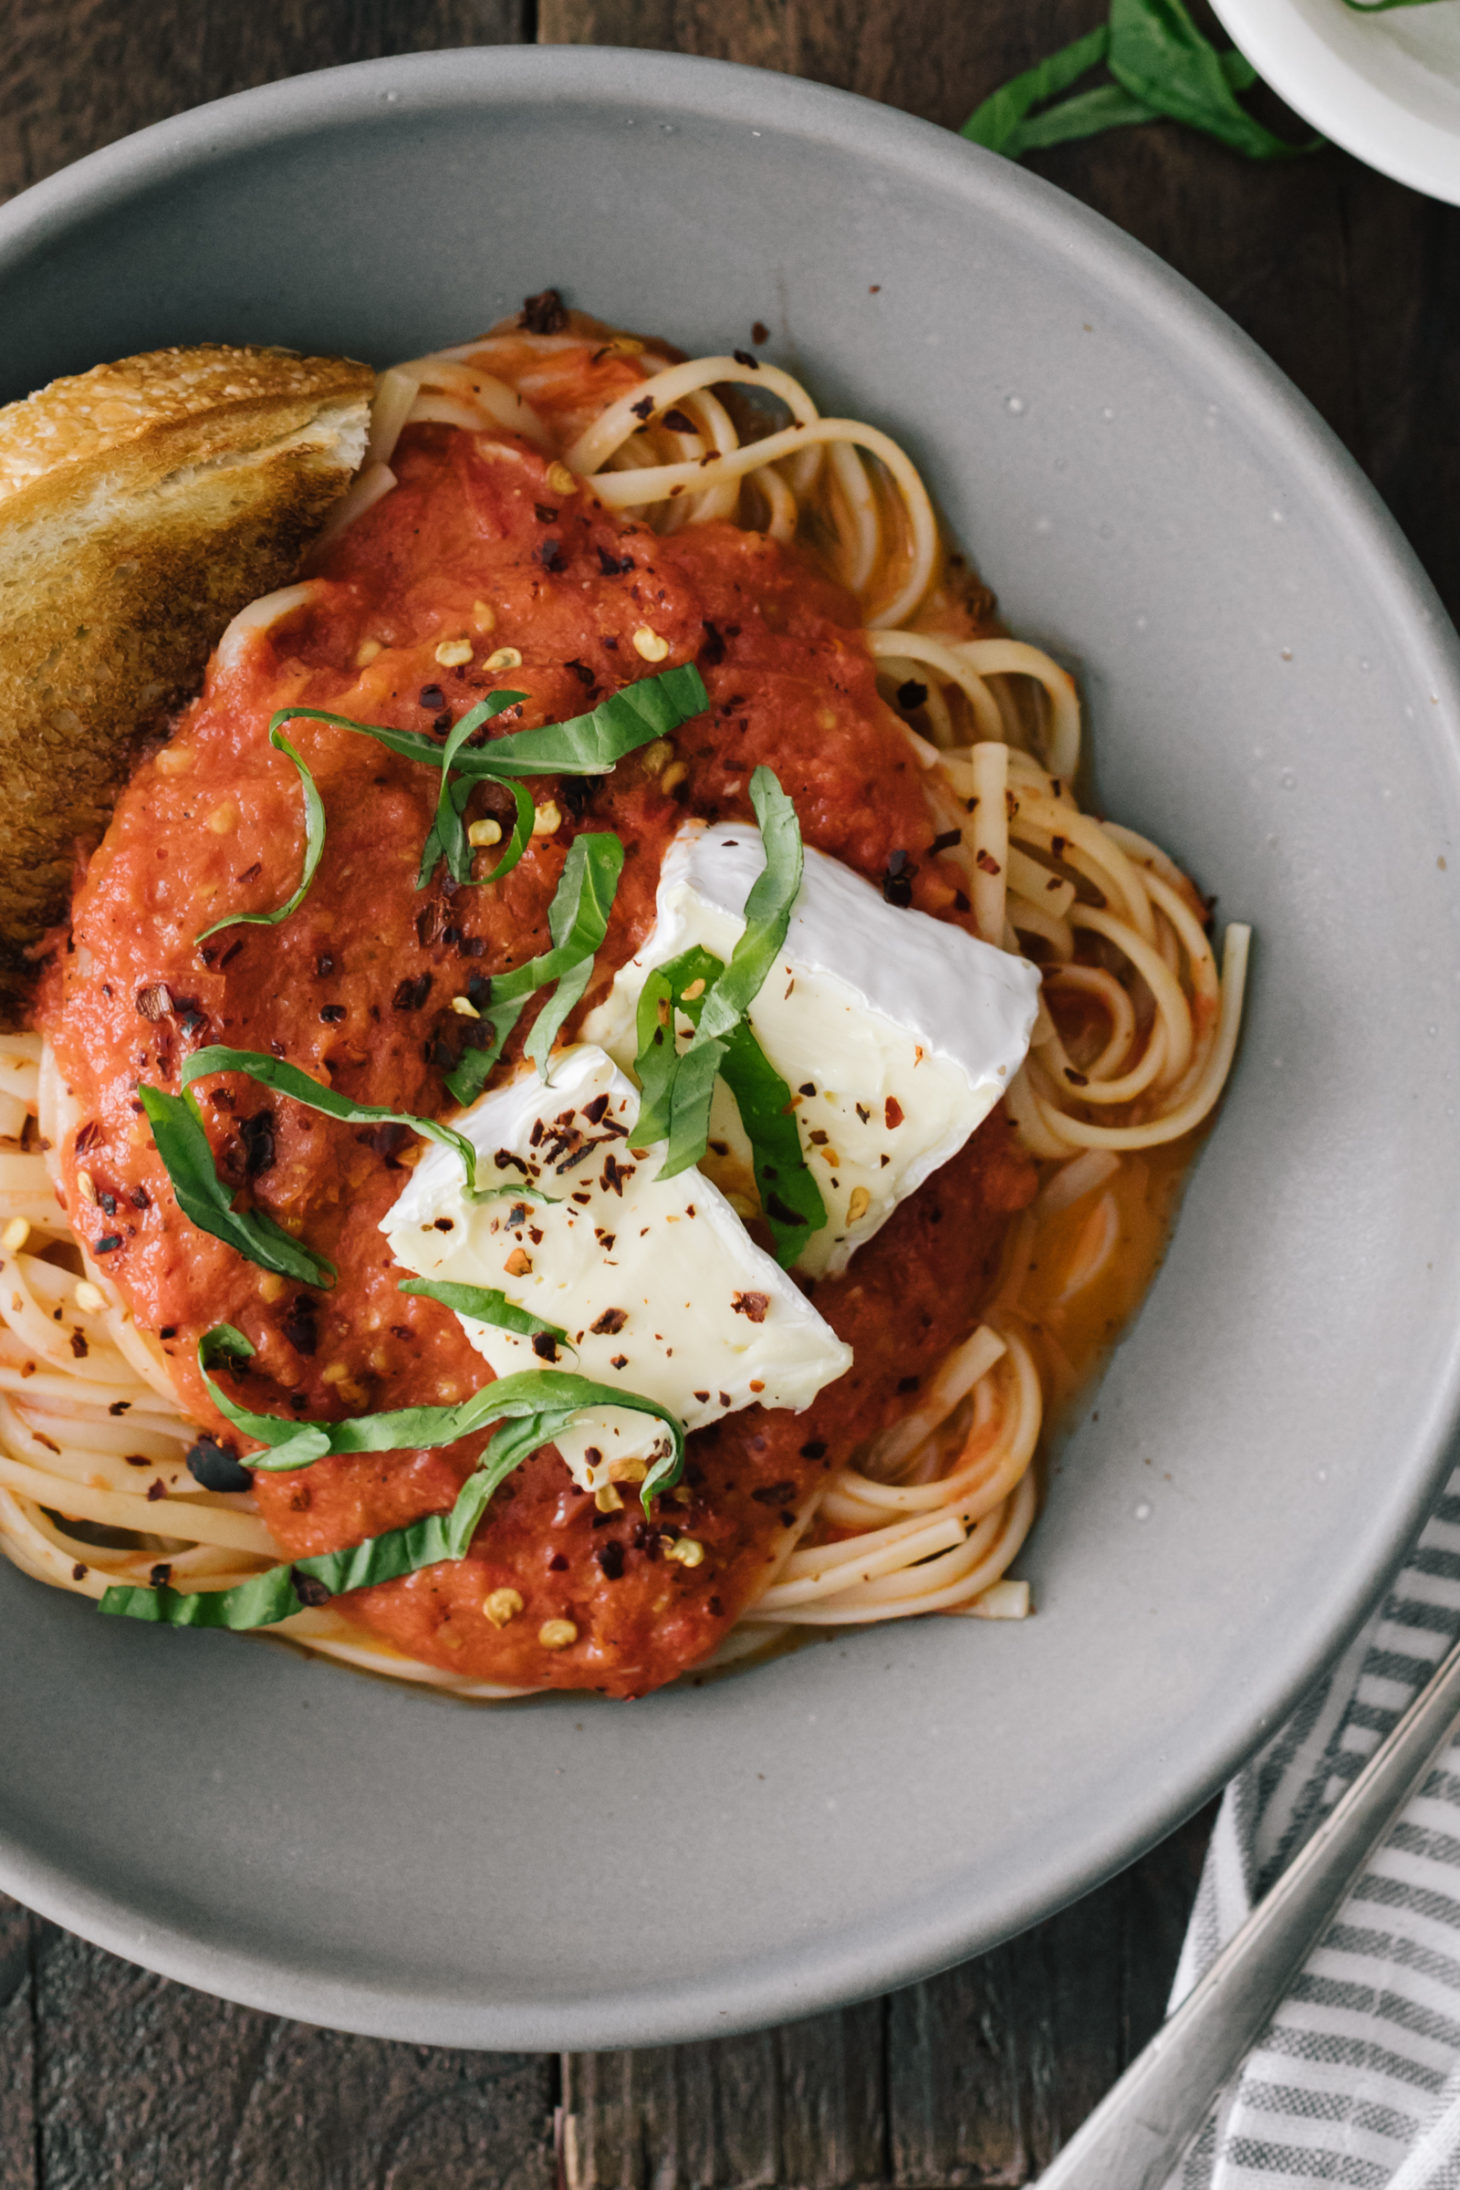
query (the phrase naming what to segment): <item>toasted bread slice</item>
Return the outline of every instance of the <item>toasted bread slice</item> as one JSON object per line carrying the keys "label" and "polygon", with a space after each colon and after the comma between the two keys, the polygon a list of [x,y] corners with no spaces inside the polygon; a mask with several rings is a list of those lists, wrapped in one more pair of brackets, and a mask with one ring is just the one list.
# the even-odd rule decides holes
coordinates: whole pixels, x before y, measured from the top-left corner
{"label": "toasted bread slice", "polygon": [[374,376],[369,367],[343,359],[210,345],[141,355],[58,381],[0,412],[0,1023],[13,1024],[28,986],[34,944],[63,912],[79,852],[92,849],[141,748],[199,683],[208,656],[231,617],[250,600],[285,583],[364,454]]}

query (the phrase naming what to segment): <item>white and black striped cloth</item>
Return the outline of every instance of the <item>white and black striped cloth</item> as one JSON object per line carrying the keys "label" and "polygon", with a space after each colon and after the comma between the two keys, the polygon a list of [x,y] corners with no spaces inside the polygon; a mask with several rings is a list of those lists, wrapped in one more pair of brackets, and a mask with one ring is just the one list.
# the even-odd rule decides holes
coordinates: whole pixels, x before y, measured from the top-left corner
{"label": "white and black striped cloth", "polygon": [[[1340,2185],[1350,2190],[1460,2190],[1460,1742],[1443,1753],[1344,1903],[1260,2041],[1167,2186],[1167,2190],[1309,2190],[1309,2186]],[[1383,1607],[1283,1729],[1228,1789],[1210,1849],[1174,1989],[1174,2007],[1325,1815],[1460,1634],[1460,1472],[1457,1468]]]}

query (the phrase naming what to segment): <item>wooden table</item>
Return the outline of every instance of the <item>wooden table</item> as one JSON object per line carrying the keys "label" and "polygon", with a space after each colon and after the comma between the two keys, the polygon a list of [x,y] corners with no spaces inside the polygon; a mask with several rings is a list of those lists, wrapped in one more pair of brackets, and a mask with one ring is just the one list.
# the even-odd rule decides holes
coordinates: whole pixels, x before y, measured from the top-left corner
{"label": "wooden table", "polygon": [[[340,2037],[233,2007],[141,1973],[0,1900],[0,2190],[547,2190],[557,2177],[577,2190],[828,2190],[1028,2183],[1159,2022],[1210,1818],[1206,1815],[1077,1907],[977,1962],[883,2000],[752,2037],[651,2052],[563,2058],[472,2055]],[[995,84],[1104,18],[1101,0],[11,0],[0,14],[0,197],[143,124],[233,90],[332,63],[421,48],[537,39],[678,48],[806,74],[955,126]],[[1454,612],[1460,608],[1460,410],[1460,215],[1389,184],[1334,151],[1275,168],[1250,167],[1205,140],[1163,124],[1065,148],[1036,164],[1177,266],[1247,328],[1312,399],[1384,492]]]}

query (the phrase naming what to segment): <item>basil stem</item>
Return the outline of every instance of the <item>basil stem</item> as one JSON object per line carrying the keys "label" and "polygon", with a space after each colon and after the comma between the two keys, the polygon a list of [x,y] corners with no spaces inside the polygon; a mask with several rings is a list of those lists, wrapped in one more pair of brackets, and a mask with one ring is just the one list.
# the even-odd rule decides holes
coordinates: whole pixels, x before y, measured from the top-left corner
{"label": "basil stem", "polygon": [[307,1108],[349,1124],[399,1124],[455,1152],[462,1160],[468,1196],[475,1198],[477,1191],[477,1152],[467,1137],[441,1122],[386,1108],[353,1102],[290,1063],[268,1054],[211,1044],[193,1053],[183,1065],[182,1078],[184,1089],[212,1073],[237,1072],[303,1104]]}
{"label": "basil stem", "polygon": [[402,1281],[397,1288],[401,1293],[432,1298],[459,1315],[523,1336],[544,1335],[573,1352],[577,1351],[565,1330],[539,1318],[515,1304],[499,1289],[478,1287],[451,1282],[416,1278]]}
{"label": "basil stem", "polygon": [[217,1237],[260,1268],[298,1281],[328,1289],[337,1274],[332,1264],[297,1241],[260,1210],[241,1213],[231,1207],[231,1194],[220,1179],[197,1102],[189,1093],[174,1096],[157,1087],[141,1083],[137,1091],[151,1128],[153,1139],[183,1213],[199,1229]]}
{"label": "basil stem", "polygon": [[326,822],[324,806],[310,769],[279,727],[280,717],[276,715],[270,724],[269,743],[292,762],[299,774],[305,812],[305,846],[301,877],[297,888],[283,905],[269,913],[242,913],[227,916],[201,932],[195,940],[197,944],[236,924],[275,925],[291,915],[303,900],[315,876],[325,844]]}
{"label": "basil stem", "polygon": [[[748,1024],[744,1020],[700,1054],[714,1063],[736,1103],[750,1145],[754,1176],[779,1265],[793,1265],[812,1233],[826,1224],[826,1206],[802,1149],[790,1087],[775,1070]],[[693,1023],[702,1011],[705,991],[723,968],[722,961],[698,946],[651,972],[639,1001],[637,1023],[639,1049],[634,1068],[641,1087],[641,1105],[633,1136],[636,1147],[669,1136],[676,1109],[684,1132],[692,1106],[672,1102],[677,1065],[674,1025],[680,1012]],[[692,1150],[687,1141],[676,1152],[695,1162],[704,1160],[705,1140]],[[703,984],[701,997],[686,998],[685,990]],[[708,1104],[703,1117],[708,1136]]]}
{"label": "basil stem", "polygon": [[544,1075],[549,1046],[586,987],[596,955],[605,938],[625,854],[620,839],[607,831],[579,834],[571,844],[548,916],[553,948],[512,971],[492,977],[482,1020],[469,1031],[468,1044],[445,1083],[462,1106],[469,1105],[483,1087],[532,995],[550,983],[558,983],[557,994],[539,1015],[528,1050]]}

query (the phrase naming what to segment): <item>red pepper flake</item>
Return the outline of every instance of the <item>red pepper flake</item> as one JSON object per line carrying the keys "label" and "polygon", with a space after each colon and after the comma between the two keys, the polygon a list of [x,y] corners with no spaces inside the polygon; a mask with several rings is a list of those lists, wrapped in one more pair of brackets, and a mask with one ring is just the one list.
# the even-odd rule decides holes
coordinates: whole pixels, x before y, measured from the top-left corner
{"label": "red pepper flake", "polygon": [[85,1359],[89,1353],[89,1347],[85,1335],[77,1329],[72,1331],[70,1338],[70,1346],[74,1357],[78,1359]]}
{"label": "red pepper flake", "polygon": [[568,327],[568,313],[560,294],[555,288],[549,288],[525,299],[519,319],[519,328],[536,335],[551,335],[563,332]]}
{"label": "red pepper flake", "polygon": [[544,524],[550,524],[557,521],[560,514],[559,509],[549,507],[543,504],[536,504],[534,512],[538,522]]}
{"label": "red pepper flake", "polygon": [[565,662],[565,668],[573,673],[584,686],[590,688],[597,683],[596,674],[589,665],[576,658]]}
{"label": "red pepper flake", "polygon": [[149,1572],[149,1583],[155,1589],[163,1589],[170,1585],[172,1571],[171,1564],[166,1561],[159,1561],[152,1566]]}
{"label": "red pepper flake", "polygon": [[738,363],[753,370],[759,370],[759,361],[750,353],[741,349],[737,349],[732,352],[733,359]]}
{"label": "red pepper flake", "polygon": [[732,1308],[734,1312],[745,1315],[750,1322],[757,1325],[763,1323],[769,1306],[769,1296],[760,1292],[744,1291],[735,1293],[732,1297]]}
{"label": "red pepper flake", "polygon": [[297,1567],[290,1567],[290,1580],[296,1595],[303,1606],[311,1608],[321,1607],[330,1601],[332,1593],[323,1581]]}
{"label": "red pepper flake", "polygon": [[164,984],[157,983],[145,987],[136,992],[136,1009],[143,1018],[155,1023],[172,1011],[172,1001],[169,990]]}
{"label": "red pepper flake", "polygon": [[996,876],[1002,872],[1001,866],[986,849],[981,848],[976,854],[976,864],[980,870],[991,875]]}
{"label": "red pepper flake", "polygon": [[89,1570],[85,1564],[78,1561],[72,1567],[72,1579],[79,1583],[85,1579]]}
{"label": "red pepper flake", "polygon": [[121,1235],[113,1234],[107,1234],[100,1238],[95,1244],[95,1252],[99,1254],[107,1254],[115,1251],[123,1244]]}
{"label": "red pepper flake", "polygon": [[611,1365],[617,1370],[621,1371],[628,1366],[629,1357],[621,1354],[611,1358]]}
{"label": "red pepper flake", "polygon": [[397,985],[392,998],[392,1009],[399,1012],[414,1011],[423,1007],[427,1000],[433,983],[433,976],[428,972],[413,978],[405,978]]}
{"label": "red pepper flake", "polygon": [[953,849],[962,843],[962,833],[957,828],[937,833],[930,848],[935,855]]}
{"label": "red pepper flake", "polygon": [[751,339],[758,346],[764,345],[770,338],[770,331],[762,321],[756,320],[753,324],[751,332]]}
{"label": "red pepper flake", "polygon": [[347,1009],[344,1005],[334,1004],[322,1007],[319,1015],[322,1022],[329,1024],[336,1024],[344,1020],[347,1015]]}
{"label": "red pepper flake", "polygon": [[584,1107],[583,1115],[590,1125],[598,1125],[605,1115],[610,1099],[608,1093],[604,1092],[595,1097]]}
{"label": "red pepper flake", "polygon": [[536,551],[538,558],[545,569],[551,572],[558,572],[562,567],[562,554],[561,543],[557,537],[549,535],[540,542]]}
{"label": "red pepper flake", "polygon": [[611,1152],[605,1158],[604,1168],[600,1176],[600,1186],[621,1198],[623,1181],[632,1175],[632,1167],[619,1165]]}
{"label": "red pepper flake", "polygon": [[643,421],[647,421],[653,412],[654,405],[652,396],[646,396],[630,406],[632,414]]}
{"label": "red pepper flake", "polygon": [[899,686],[896,697],[899,708],[906,712],[912,712],[924,706],[929,696],[928,687],[919,680],[909,679]]}
{"label": "red pepper flake", "polygon": [[677,408],[672,408],[663,413],[661,422],[672,430],[684,434],[697,434],[698,429],[693,419],[682,410]]}
{"label": "red pepper flake", "polygon": [[[631,557],[617,557],[600,546],[597,550],[602,576],[609,577],[626,574],[633,571],[636,567]],[[616,642],[610,639],[603,642],[611,646]]]}
{"label": "red pepper flake", "polygon": [[145,1495],[148,1502],[158,1502],[166,1497],[166,1487],[159,1477],[153,1481],[148,1487]]}
{"label": "red pepper flake", "polygon": [[418,699],[421,707],[434,715],[446,707],[446,696],[443,689],[439,684],[429,683],[420,688]]}
{"label": "red pepper flake", "polygon": [[751,1493],[753,1501],[772,1506],[782,1506],[794,1499],[797,1487],[794,1481],[786,1480],[759,1487]]}
{"label": "red pepper flake", "polygon": [[616,1539],[609,1539],[595,1547],[594,1556],[605,1579],[611,1582],[621,1578],[624,1570],[625,1554],[623,1543]]}
{"label": "red pepper flake", "polygon": [[628,1311],[618,1307],[606,1308],[590,1328],[594,1335],[615,1335],[623,1330],[628,1320]]}
{"label": "red pepper flake", "polygon": [[889,1130],[896,1129],[904,1120],[905,1113],[896,1097],[890,1096],[884,1102],[884,1118],[886,1126]]}
{"label": "red pepper flake", "polygon": [[1082,1089],[1089,1084],[1088,1077],[1070,1067],[1064,1067],[1064,1076],[1071,1085]]}

